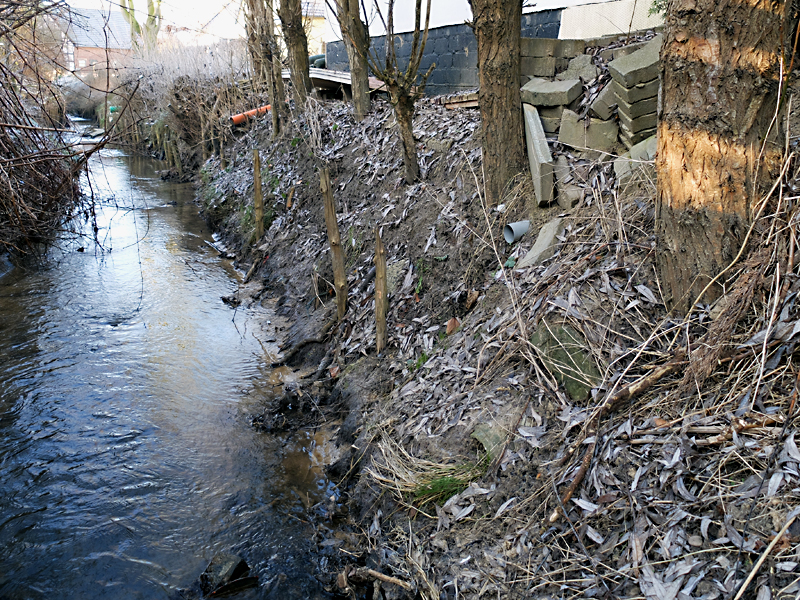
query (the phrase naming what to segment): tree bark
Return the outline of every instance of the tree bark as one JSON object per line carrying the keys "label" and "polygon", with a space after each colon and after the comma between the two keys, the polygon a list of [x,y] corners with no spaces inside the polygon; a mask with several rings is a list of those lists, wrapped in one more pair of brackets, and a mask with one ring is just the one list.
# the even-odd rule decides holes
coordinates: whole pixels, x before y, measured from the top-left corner
{"label": "tree bark", "polygon": [[492,206],[500,203],[507,185],[524,167],[524,143],[520,93],[520,49],[522,2],[518,0],[470,0],[473,14],[473,27],[477,42],[479,74],[479,109],[481,113],[483,162],[487,203]]}
{"label": "tree bark", "polygon": [[[661,99],[656,166],[658,186],[656,205],[658,266],[669,306],[687,311],[716,275],[722,272],[739,253],[751,221],[753,209],[770,178],[770,166],[775,164],[776,146],[764,141],[777,106],[781,53],[789,33],[794,31],[794,14],[790,20],[788,0],[723,1],[703,0],[672,0],[668,5],[661,59]],[[719,281],[706,291],[702,302],[712,301],[724,291]]]}
{"label": "tree bark", "polygon": [[354,115],[355,121],[361,121],[369,113],[371,104],[368,76],[367,54],[369,50],[369,37],[366,25],[361,19],[358,0],[336,0],[337,8],[337,15],[350,66],[351,78],[351,87]]}
{"label": "tree bark", "polygon": [[398,86],[389,85],[390,102],[393,106],[402,144],[404,168],[404,176],[406,184],[411,184],[419,179],[420,173],[417,156],[417,149],[413,134],[413,120],[415,99]]}
{"label": "tree bark", "polygon": [[270,59],[268,79],[269,92],[272,103],[271,115],[273,128],[272,134],[273,140],[280,134],[282,126],[281,124],[286,112],[285,96],[280,49],[277,43],[274,26],[275,18],[272,3],[268,0],[266,6],[265,32]]}
{"label": "tree bark", "polygon": [[281,21],[283,34],[288,51],[293,91],[298,110],[303,110],[306,103],[307,96],[313,89],[309,75],[309,68],[307,39],[303,25],[301,0],[281,0],[278,14]]}

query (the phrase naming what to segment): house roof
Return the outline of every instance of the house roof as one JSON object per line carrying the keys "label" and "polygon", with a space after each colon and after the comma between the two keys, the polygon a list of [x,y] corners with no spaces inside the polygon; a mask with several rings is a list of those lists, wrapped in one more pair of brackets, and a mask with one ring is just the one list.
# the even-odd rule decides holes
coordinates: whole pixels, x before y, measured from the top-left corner
{"label": "house roof", "polygon": [[97,9],[82,8],[70,10],[70,22],[68,27],[67,36],[76,47],[84,47],[118,49],[131,49],[131,28],[120,11],[105,11]]}

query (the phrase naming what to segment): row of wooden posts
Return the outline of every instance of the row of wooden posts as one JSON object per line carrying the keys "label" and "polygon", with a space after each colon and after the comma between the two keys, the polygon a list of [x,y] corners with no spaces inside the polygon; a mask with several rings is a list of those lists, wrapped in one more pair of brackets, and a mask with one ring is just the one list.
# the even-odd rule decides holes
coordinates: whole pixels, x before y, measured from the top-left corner
{"label": "row of wooden posts", "polygon": [[[323,164],[319,166],[320,187],[324,202],[324,213],[329,243],[331,251],[338,320],[342,320],[346,312],[348,290],[344,256],[335,209],[335,202],[331,186],[329,168]],[[386,346],[387,340],[388,286],[386,274],[386,254],[380,235],[380,227],[375,227],[375,295],[376,335],[377,352],[379,355]],[[253,157],[254,171],[254,214],[256,225],[256,240],[260,240],[264,233],[264,202],[261,184],[260,156],[258,149],[254,149]]]}

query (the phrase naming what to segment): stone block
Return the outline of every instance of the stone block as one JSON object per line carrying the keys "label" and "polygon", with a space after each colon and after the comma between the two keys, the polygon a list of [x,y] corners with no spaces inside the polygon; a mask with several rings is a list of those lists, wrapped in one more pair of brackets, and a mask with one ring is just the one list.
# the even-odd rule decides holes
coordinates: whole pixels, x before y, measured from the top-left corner
{"label": "stone block", "polygon": [[644,41],[642,42],[637,42],[624,46],[613,48],[609,48],[601,51],[597,54],[607,63],[613,60],[632,53],[644,47],[649,41]]}
{"label": "stone block", "polygon": [[617,98],[618,112],[621,114],[625,114],[626,117],[633,119],[651,113],[656,112],[657,108],[657,97],[653,97],[630,104],[621,99]]}
{"label": "stone block", "polygon": [[551,38],[527,38],[523,37],[521,40],[521,57],[555,57],[557,48],[560,40]]}
{"label": "stone block", "polygon": [[580,96],[582,90],[582,86],[580,80],[551,81],[537,78],[530,81],[521,88],[521,102],[536,106],[550,106],[567,105]]}
{"label": "stone block", "polygon": [[538,349],[543,363],[553,376],[562,384],[569,395],[575,402],[581,402],[586,400],[594,387],[602,380],[601,376],[590,354],[585,350],[588,346],[586,339],[571,326],[542,320],[531,339],[532,344]]}
{"label": "stone block", "polygon": [[521,57],[540,57],[571,58],[583,54],[585,47],[585,41],[576,39],[568,39],[564,40],[540,37],[534,38],[523,37],[521,40]]}
{"label": "stone block", "polygon": [[558,132],[560,126],[561,118],[546,117],[540,116],[540,120],[541,120],[544,131],[549,134],[554,134]]}
{"label": "stone block", "polygon": [[628,149],[630,149],[639,143],[651,136],[656,135],[657,127],[642,130],[638,132],[634,133],[627,130],[624,125],[620,125],[620,133],[619,138]]}
{"label": "stone block", "polygon": [[612,77],[626,88],[630,88],[638,84],[650,81],[658,77],[659,59],[662,38],[659,34],[642,48],[628,55],[615,59],[608,64],[608,68]]}
{"label": "stone block", "polygon": [[556,118],[560,121],[564,108],[561,104],[557,106],[546,106],[538,107],[537,109],[539,113],[541,118]]}
{"label": "stone block", "polygon": [[557,199],[559,206],[566,210],[571,210],[581,199],[583,195],[583,190],[572,182],[571,170],[568,160],[562,154],[556,161],[554,169],[554,173],[556,184]]}
{"label": "stone block", "polygon": [[652,162],[655,158],[657,150],[657,136],[653,135],[630,147],[630,151],[614,161],[614,168],[616,177],[619,181],[623,181],[639,170],[648,166],[652,167]]}
{"label": "stone block", "polygon": [[579,118],[578,114],[566,108],[563,113],[559,132],[558,141],[579,150],[590,149],[605,152],[611,151],[616,144],[618,133],[618,125],[612,120],[589,119],[588,123],[584,120]]}
{"label": "stone block", "polygon": [[604,120],[609,120],[613,116],[613,112],[617,105],[617,97],[613,89],[610,85],[606,85],[595,98],[590,105],[589,110],[592,115]]}
{"label": "stone block", "polygon": [[546,260],[554,255],[559,241],[557,238],[564,230],[561,217],[557,217],[544,225],[540,230],[536,241],[531,249],[516,265],[516,269],[521,269],[536,265]]}
{"label": "stone block", "polygon": [[631,104],[649,98],[654,98],[658,96],[660,84],[658,78],[654,80],[637,85],[630,88],[626,88],[616,81],[612,80],[611,84],[618,99]]}
{"label": "stone block", "polygon": [[557,75],[556,79],[562,80],[577,79],[587,82],[596,79],[598,72],[597,67],[593,64],[591,55],[585,54],[581,54],[569,61],[567,70]]}
{"label": "stone block", "polygon": [[534,77],[554,77],[556,68],[556,57],[521,57],[521,74]]}
{"label": "stone block", "polygon": [[621,111],[619,114],[620,125],[625,127],[626,130],[632,133],[637,133],[643,130],[652,128],[656,126],[658,121],[657,114],[654,112],[631,119]]}
{"label": "stone block", "polygon": [[543,127],[536,108],[528,104],[524,104],[523,107],[527,149],[534,190],[537,202],[540,207],[549,206],[553,200],[553,163]]}

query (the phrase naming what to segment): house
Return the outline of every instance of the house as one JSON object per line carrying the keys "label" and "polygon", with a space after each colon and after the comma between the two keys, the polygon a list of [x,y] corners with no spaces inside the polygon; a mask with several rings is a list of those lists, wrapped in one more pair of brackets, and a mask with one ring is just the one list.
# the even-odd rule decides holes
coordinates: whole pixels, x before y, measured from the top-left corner
{"label": "house", "polygon": [[[609,35],[624,35],[629,32],[652,28],[663,24],[662,16],[649,14],[650,0],[538,0],[523,8],[522,23],[522,36],[532,38],[593,39]],[[473,18],[468,0],[451,0],[447,2],[431,1],[430,31],[420,69],[423,73],[435,61],[436,67],[428,80],[426,92],[432,95],[451,93],[478,88],[477,43],[468,23]],[[408,58],[414,24],[415,0],[396,0],[394,17],[394,27],[397,38],[396,52],[400,61]],[[349,71],[349,64],[336,17],[328,7],[326,38],[326,51],[327,67],[334,70]],[[382,8],[383,18],[371,7],[371,14],[366,16],[374,49],[380,54],[385,40],[384,24],[387,0],[378,0]]]}
{"label": "house", "polygon": [[75,76],[95,87],[105,88],[107,81],[109,87],[113,87],[122,69],[128,66],[133,52],[130,27],[121,12],[113,10],[107,11],[98,9],[74,8],[70,12],[66,32],[65,58],[66,66]]}

